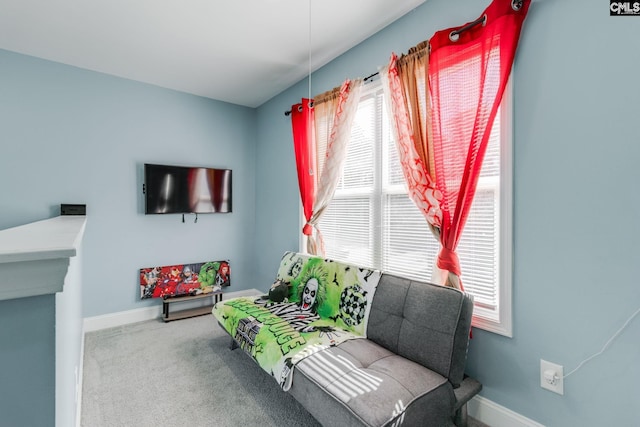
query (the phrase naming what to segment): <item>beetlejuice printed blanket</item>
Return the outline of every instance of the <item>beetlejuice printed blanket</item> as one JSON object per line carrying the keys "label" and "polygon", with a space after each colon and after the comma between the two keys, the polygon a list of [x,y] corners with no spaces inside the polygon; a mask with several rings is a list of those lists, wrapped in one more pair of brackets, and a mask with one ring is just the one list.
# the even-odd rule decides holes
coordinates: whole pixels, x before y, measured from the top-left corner
{"label": "beetlejuice printed blanket", "polygon": [[378,270],[366,269],[343,263],[292,252],[285,252],[275,281],[288,284],[288,298],[280,302],[271,301],[268,297],[241,297],[218,302],[212,311],[217,320],[248,354],[286,390],[290,388],[294,365],[305,357],[330,346],[337,345],[347,340],[365,337],[371,303],[381,274]]}

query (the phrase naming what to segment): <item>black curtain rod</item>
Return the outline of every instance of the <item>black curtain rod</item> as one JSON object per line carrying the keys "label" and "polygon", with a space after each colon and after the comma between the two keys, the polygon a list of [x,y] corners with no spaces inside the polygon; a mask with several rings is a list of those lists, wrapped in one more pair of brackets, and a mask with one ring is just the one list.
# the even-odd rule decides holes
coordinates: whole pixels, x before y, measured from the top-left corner
{"label": "black curtain rod", "polygon": [[[363,80],[366,84],[366,82],[379,74],[379,72],[376,72],[364,78]],[[284,112],[285,116],[289,116],[291,114],[291,110],[288,110]],[[311,106],[313,106],[312,104]]]}
{"label": "black curtain rod", "polygon": [[363,81],[366,82],[379,74],[379,72],[376,72],[364,78]]}

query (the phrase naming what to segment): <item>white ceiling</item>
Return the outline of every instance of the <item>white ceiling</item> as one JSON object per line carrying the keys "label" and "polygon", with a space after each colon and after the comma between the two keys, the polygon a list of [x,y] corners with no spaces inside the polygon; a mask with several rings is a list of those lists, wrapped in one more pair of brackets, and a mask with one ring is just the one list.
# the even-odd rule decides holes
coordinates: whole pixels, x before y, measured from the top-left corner
{"label": "white ceiling", "polygon": [[265,0],[104,0],[0,0],[0,48],[108,74],[250,107],[258,106],[305,77],[309,72],[322,66],[421,4],[426,0]]}

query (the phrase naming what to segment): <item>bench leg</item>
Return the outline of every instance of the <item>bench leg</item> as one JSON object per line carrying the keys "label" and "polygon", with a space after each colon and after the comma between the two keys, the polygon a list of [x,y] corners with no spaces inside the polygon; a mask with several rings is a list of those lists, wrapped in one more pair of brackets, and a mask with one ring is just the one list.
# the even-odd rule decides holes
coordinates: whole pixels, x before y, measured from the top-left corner
{"label": "bench leg", "polygon": [[166,319],[168,318],[169,314],[169,303],[165,300],[163,300],[163,318]]}
{"label": "bench leg", "polygon": [[234,350],[234,349],[238,348],[238,345],[236,341],[232,338],[231,339],[230,350]]}
{"label": "bench leg", "polygon": [[454,422],[455,426],[460,427],[467,427],[468,418],[467,411],[467,405],[466,403],[455,413],[454,418]]}

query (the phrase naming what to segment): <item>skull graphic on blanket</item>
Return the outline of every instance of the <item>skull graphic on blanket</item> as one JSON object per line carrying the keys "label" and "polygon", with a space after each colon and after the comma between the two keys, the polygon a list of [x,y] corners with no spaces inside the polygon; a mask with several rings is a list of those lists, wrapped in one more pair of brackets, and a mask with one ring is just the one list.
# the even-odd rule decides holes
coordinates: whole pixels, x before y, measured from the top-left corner
{"label": "skull graphic on blanket", "polygon": [[[324,301],[325,295],[325,291],[326,273],[321,269],[309,269],[302,275],[297,287],[299,290],[297,295],[290,298],[293,302],[273,302],[269,300],[259,299],[255,301],[255,305],[262,305],[273,314],[288,322],[293,329],[299,332],[311,332],[317,330],[310,323],[321,319],[317,312],[318,305]],[[301,265],[300,259],[293,264],[295,266]]]}
{"label": "skull graphic on blanket", "polygon": [[[379,271],[359,267],[335,261],[293,252],[284,252],[276,278],[276,283],[284,283],[289,285],[289,295],[284,302],[290,304],[286,308],[278,307],[278,313],[284,313],[287,309],[288,319],[292,319],[296,309],[300,310],[299,318],[303,323],[306,316],[311,322],[317,320],[315,316],[332,321],[333,325],[361,335],[366,333],[366,316],[380,275]],[[268,301],[269,308],[275,310],[274,301]],[[324,332],[330,331],[325,327]]]}

